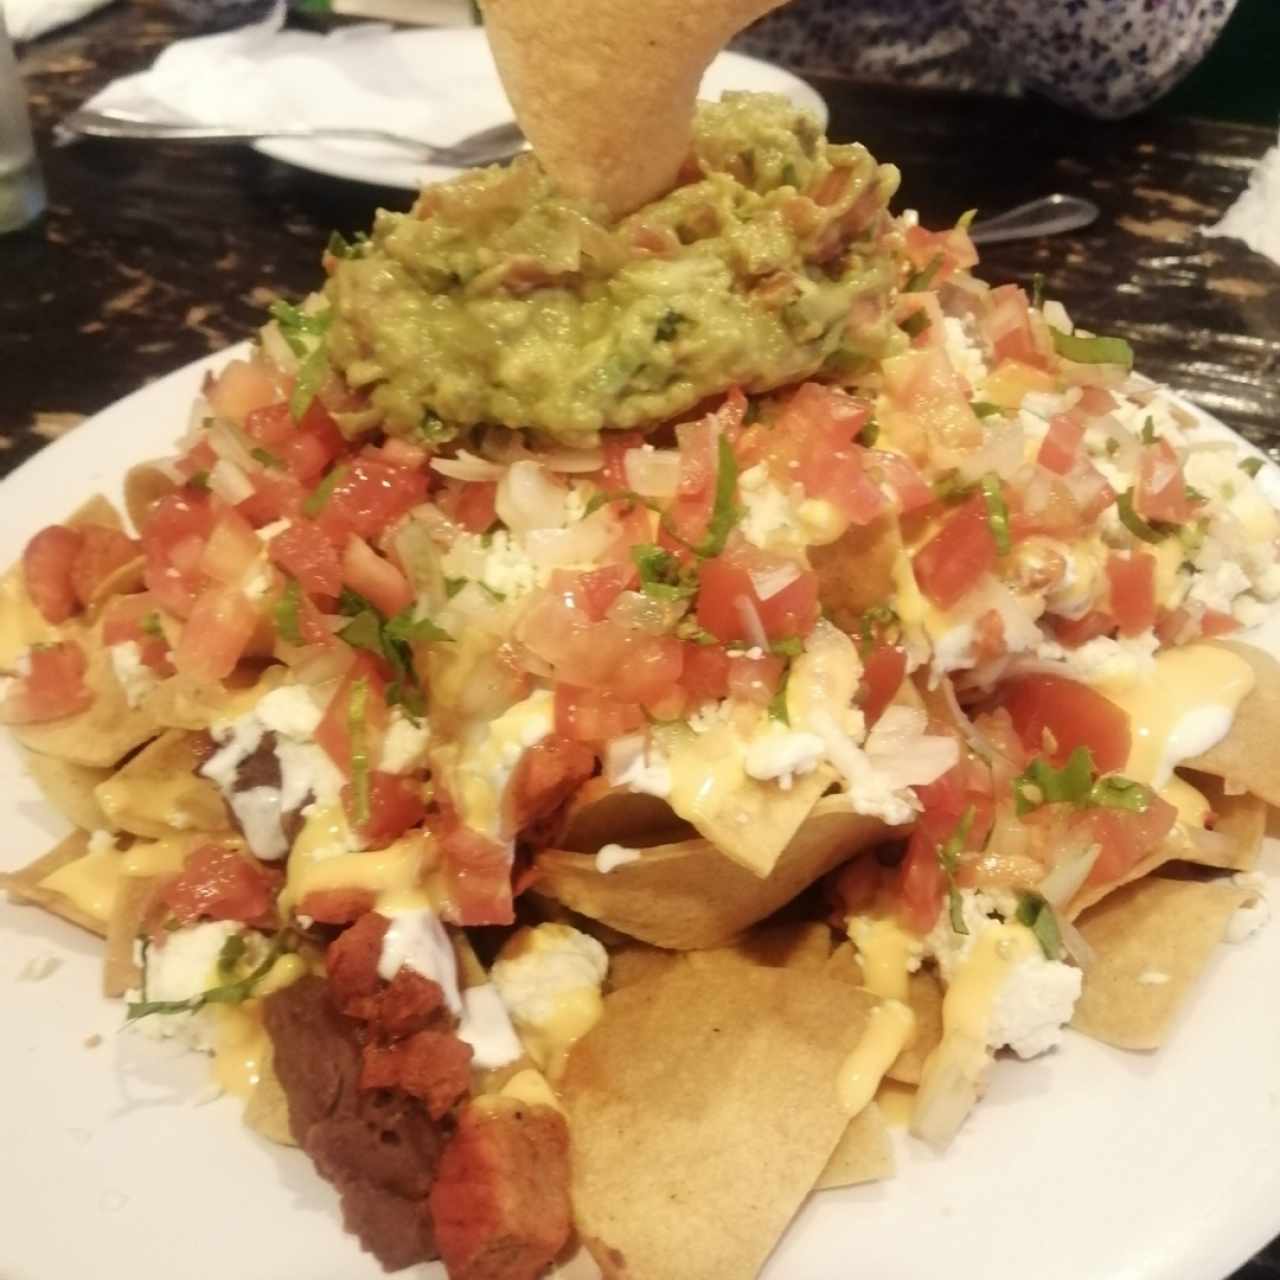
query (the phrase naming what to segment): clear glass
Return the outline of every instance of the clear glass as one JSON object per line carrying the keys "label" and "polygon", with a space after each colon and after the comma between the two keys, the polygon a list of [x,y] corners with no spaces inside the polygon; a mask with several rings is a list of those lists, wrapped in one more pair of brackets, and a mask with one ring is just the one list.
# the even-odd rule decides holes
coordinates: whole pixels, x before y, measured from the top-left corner
{"label": "clear glass", "polygon": [[27,113],[25,92],[0,9],[0,234],[26,226],[40,215],[45,206],[45,194],[32,140]]}

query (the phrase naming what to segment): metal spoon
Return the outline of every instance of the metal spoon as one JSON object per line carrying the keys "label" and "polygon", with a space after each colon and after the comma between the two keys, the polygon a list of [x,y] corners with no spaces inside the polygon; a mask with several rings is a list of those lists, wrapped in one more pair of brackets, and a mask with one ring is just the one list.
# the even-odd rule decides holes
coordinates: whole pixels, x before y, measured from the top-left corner
{"label": "metal spoon", "polygon": [[417,138],[375,128],[286,126],[276,128],[248,129],[236,126],[208,125],[150,121],[129,116],[81,109],[71,112],[59,122],[59,130],[65,134],[114,139],[163,140],[219,144],[251,143],[263,139],[339,139],[376,142],[394,145],[414,153],[427,163],[460,169],[507,161],[527,146],[522,132],[514,121],[483,129],[449,145],[436,145]]}
{"label": "metal spoon", "polygon": [[1031,201],[989,218],[974,222],[969,229],[970,238],[977,244],[990,244],[1044,236],[1080,229],[1093,223],[1101,214],[1097,205],[1081,197],[1055,193]]}

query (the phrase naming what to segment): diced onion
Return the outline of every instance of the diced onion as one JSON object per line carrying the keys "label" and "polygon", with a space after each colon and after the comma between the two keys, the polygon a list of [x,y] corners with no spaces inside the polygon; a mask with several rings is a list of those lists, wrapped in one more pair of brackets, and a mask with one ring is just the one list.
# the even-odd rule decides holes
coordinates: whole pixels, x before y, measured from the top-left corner
{"label": "diced onion", "polygon": [[464,449],[460,449],[453,457],[432,457],[430,464],[431,468],[443,476],[468,482],[482,482],[499,481],[506,473],[507,468],[480,457]]}
{"label": "diced onion", "polygon": [[1073,899],[1087,880],[1101,852],[1101,845],[1082,836],[1068,837],[1067,842],[1056,852],[1055,865],[1037,886],[1038,890],[1048,903],[1056,909],[1064,906]]}
{"label": "diced onion", "polygon": [[207,437],[209,444],[219,457],[235,464],[248,474],[262,470],[261,465],[252,455],[229,424],[219,420],[214,420],[208,430]]}
{"label": "diced onion", "polygon": [[632,448],[623,455],[624,469],[628,487],[643,496],[655,498],[666,498],[675,494],[678,486],[680,469],[680,453],[676,450],[659,450],[640,448]]}
{"label": "diced onion", "polygon": [[994,473],[1004,479],[1011,479],[1023,465],[1025,457],[1025,434],[1022,424],[1013,418],[992,431],[981,448],[965,455],[959,463],[958,471],[965,480],[975,481],[989,473]]}
{"label": "diced onion", "polygon": [[749,575],[757,597],[763,602],[773,598],[800,578],[802,571],[800,566],[795,561],[789,561],[774,568],[761,571],[750,571]]}
{"label": "diced onion", "polygon": [[565,449],[536,455],[535,459],[548,471],[567,474],[587,474],[600,470],[603,465],[603,453],[599,450],[569,450]]}
{"label": "diced onion", "polygon": [[735,609],[751,644],[765,651],[769,649],[769,642],[758,612],[753,601],[747,595],[738,595],[734,600]]}
{"label": "diced onion", "polygon": [[299,360],[281,331],[277,322],[272,320],[260,329],[260,338],[263,353],[270,363],[274,364],[282,373],[292,376],[298,371]]}
{"label": "diced onion", "polygon": [[219,457],[209,473],[209,488],[222,500],[234,506],[253,496],[254,488],[251,480],[237,464],[224,457]]}
{"label": "diced onion", "polygon": [[562,529],[536,529],[526,534],[523,540],[526,554],[539,568],[552,568],[573,565],[590,565],[602,559],[617,535],[616,523],[608,508],[604,507],[577,523]]}
{"label": "diced onion", "polygon": [[670,632],[684,611],[684,602],[677,600],[659,600],[638,591],[622,591],[607,611],[607,617],[620,625],[650,634],[659,635]]}
{"label": "diced onion", "polygon": [[1087,971],[1094,958],[1093,949],[1073,923],[1059,916],[1057,922],[1060,937],[1065,951],[1082,971]]}
{"label": "diced onion", "polygon": [[568,492],[564,484],[555,479],[537,462],[519,460],[511,465],[499,481],[495,501],[497,517],[513,532],[523,533],[544,529],[560,529],[565,523]]}
{"label": "diced onion", "polygon": [[[293,651],[290,664],[300,682],[312,687],[335,683],[343,677],[354,661],[356,651],[347,645],[324,644],[303,646]],[[344,623],[350,620],[343,618]]]}

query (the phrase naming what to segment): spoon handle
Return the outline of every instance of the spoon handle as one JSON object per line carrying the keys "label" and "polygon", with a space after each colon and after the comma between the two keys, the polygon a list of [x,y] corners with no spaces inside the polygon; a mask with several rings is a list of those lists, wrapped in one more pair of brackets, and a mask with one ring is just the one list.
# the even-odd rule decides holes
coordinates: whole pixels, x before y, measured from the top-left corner
{"label": "spoon handle", "polygon": [[1056,193],[1029,202],[989,218],[977,221],[970,228],[970,236],[974,242],[990,244],[1062,233],[1088,226],[1098,218],[1100,211],[1097,205],[1084,198]]}

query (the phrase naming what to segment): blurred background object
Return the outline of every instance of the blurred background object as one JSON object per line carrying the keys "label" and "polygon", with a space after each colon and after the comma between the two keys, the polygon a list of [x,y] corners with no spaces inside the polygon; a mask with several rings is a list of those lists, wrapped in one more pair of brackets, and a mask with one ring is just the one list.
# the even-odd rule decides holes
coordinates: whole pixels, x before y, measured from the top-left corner
{"label": "blurred background object", "polygon": [[26,95],[3,19],[0,12],[0,233],[16,230],[35,220],[44,209],[45,196],[27,115]]}

